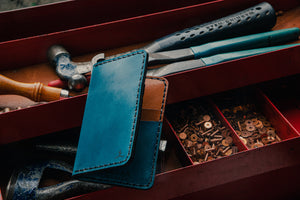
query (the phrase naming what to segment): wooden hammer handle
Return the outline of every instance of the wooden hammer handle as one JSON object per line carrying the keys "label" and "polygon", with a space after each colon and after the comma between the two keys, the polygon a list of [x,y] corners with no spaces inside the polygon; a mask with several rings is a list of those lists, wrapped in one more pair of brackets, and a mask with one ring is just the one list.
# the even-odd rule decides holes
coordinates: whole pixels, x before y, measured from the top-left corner
{"label": "wooden hammer handle", "polygon": [[11,94],[24,96],[32,100],[37,102],[44,101],[50,101],[59,100],[61,96],[61,93],[62,89],[53,87],[46,86],[39,82],[31,83],[24,83],[16,81],[13,80],[2,75],[0,75],[0,94]]}

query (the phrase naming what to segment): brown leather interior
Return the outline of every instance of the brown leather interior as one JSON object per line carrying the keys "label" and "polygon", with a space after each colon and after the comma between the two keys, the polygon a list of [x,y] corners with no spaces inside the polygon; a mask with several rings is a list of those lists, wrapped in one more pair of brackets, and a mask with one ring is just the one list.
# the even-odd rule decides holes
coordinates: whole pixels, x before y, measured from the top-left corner
{"label": "brown leather interior", "polygon": [[145,89],[143,99],[141,118],[141,120],[146,121],[162,121],[163,119],[163,115],[162,110],[164,109],[165,105],[166,94],[167,88],[167,81],[165,78],[157,77],[147,77],[145,81]]}

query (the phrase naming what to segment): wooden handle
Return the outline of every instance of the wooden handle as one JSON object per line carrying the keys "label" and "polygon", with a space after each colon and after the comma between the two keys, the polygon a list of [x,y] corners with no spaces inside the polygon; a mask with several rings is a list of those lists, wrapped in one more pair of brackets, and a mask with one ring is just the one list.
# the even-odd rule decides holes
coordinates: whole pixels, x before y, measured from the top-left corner
{"label": "wooden handle", "polygon": [[44,101],[50,101],[59,100],[61,96],[61,93],[62,89],[53,87],[45,86],[41,83],[40,82],[30,83],[24,83],[16,81],[13,80],[2,75],[0,75],[0,94],[11,94],[20,95],[28,98],[32,100],[37,102]]}

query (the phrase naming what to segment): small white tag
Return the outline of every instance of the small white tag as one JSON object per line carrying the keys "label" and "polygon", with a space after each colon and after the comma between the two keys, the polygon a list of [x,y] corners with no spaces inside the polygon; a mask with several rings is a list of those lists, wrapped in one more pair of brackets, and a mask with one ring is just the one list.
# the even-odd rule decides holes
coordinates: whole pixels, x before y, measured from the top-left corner
{"label": "small white tag", "polygon": [[167,144],[167,140],[160,140],[159,150],[164,152],[166,149]]}

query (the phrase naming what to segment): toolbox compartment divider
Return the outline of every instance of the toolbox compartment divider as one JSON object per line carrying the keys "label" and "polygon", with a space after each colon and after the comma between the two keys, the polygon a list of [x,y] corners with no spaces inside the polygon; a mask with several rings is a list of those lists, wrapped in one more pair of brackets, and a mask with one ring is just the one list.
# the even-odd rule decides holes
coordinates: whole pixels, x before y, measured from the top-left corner
{"label": "toolbox compartment divider", "polygon": [[279,136],[282,140],[291,139],[289,138],[299,137],[300,135],[299,133],[293,126],[280,111],[272,102],[262,90],[258,90],[257,93],[259,101],[261,102],[263,111],[265,114],[270,120],[270,121],[280,135]]}
{"label": "toolbox compartment divider", "polygon": [[170,142],[173,147],[174,145],[174,147],[179,158],[179,159],[183,165],[184,166],[192,165],[194,163],[188,155],[183,145],[180,141],[178,137],[177,137],[174,129],[171,124],[165,116],[164,119],[163,133],[167,135],[167,140],[169,144]]}
{"label": "toolbox compartment divider", "polygon": [[219,118],[226,127],[231,131],[231,135],[235,144],[236,144],[239,150],[240,151],[244,151],[249,150],[245,144],[241,141],[238,135],[226,118],[221,111],[217,105],[211,100],[210,100],[212,105],[216,111],[216,115],[217,114]]}

